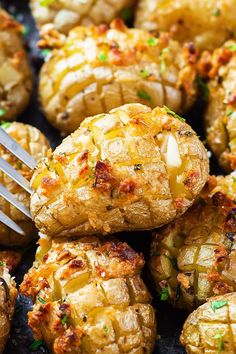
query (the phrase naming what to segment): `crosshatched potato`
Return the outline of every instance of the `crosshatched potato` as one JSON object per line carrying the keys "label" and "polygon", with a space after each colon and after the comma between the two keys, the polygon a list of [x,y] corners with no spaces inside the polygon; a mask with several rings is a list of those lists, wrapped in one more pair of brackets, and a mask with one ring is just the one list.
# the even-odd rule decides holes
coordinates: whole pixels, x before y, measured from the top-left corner
{"label": "crosshatched potato", "polygon": [[2,353],[10,332],[10,326],[12,318],[14,313],[14,309],[17,296],[18,293],[15,286],[16,286],[15,281],[11,277],[7,268],[5,265],[1,265],[0,268],[0,353]]}
{"label": "crosshatched potato", "polygon": [[[1,127],[5,129],[9,135],[13,137],[16,141],[38,161],[44,156],[49,148],[49,144],[44,135],[36,128],[22,123],[16,122],[11,123],[7,122],[2,124]],[[0,198],[1,210],[19,225],[25,232],[26,236],[20,236],[6,226],[0,223],[0,245],[11,246],[22,245],[26,244],[35,237],[36,233],[33,222],[27,217],[1,197]],[[21,187],[1,171],[0,172],[0,183],[4,185],[15,197],[19,201],[29,208],[30,198],[29,194]],[[0,156],[9,163],[30,182],[33,173],[32,171],[4,148],[0,144]]]}
{"label": "crosshatched potato", "polygon": [[123,9],[130,7],[135,1],[133,0],[78,0],[73,1],[69,0],[31,0],[31,7],[33,15],[39,28],[47,24],[53,24],[56,30],[66,34],[73,28],[78,25],[86,26],[92,24],[99,25],[105,23],[109,24],[112,20],[120,15]]}
{"label": "crosshatched potato", "polygon": [[114,353],[152,353],[156,337],[156,327],[154,310],[150,304],[150,296],[140,276],[144,261],[142,255],[137,254],[125,243],[110,239],[105,241],[94,236],[89,236],[71,240],[52,240],[48,237],[42,236],[34,265],[25,277],[21,287],[21,292],[25,295],[31,296],[34,301],[33,311],[28,314],[29,324],[37,340],[43,338],[53,353],[58,354],[62,353],[98,354],[103,353],[107,354]]}
{"label": "crosshatched potato", "polygon": [[149,107],[139,104],[128,104],[115,109],[108,114],[103,114],[85,119],[78,130],[65,139],[62,144],[39,165],[34,174],[31,183],[34,192],[31,198],[31,211],[36,225],[40,231],[54,237],[68,236],[76,234],[112,233],[120,231],[151,229],[169,222],[184,212],[192,203],[206,182],[208,175],[208,160],[205,148],[189,125],[167,108],[156,108],[152,111]]}
{"label": "crosshatched potato", "polygon": [[23,47],[22,32],[23,29],[21,25],[8,15],[4,10],[0,9],[0,120],[11,120],[20,114],[28,104],[32,89],[32,74],[26,53]]}
{"label": "crosshatched potato", "polygon": [[[195,78],[196,74],[195,65],[197,53],[193,45],[181,47],[176,41],[171,40],[168,34],[163,34],[157,39],[146,31],[135,29],[127,29],[121,20],[114,20],[109,28],[105,26],[95,27],[76,27],[70,33],[62,48],[54,50],[49,58],[43,66],[40,77],[40,84],[39,89],[42,106],[47,118],[57,128],[64,132],[69,133],[74,131],[85,117],[106,112],[123,104],[139,102],[147,105],[153,108],[164,104],[176,112],[180,113],[187,110],[194,101],[196,94]],[[50,41],[50,36],[41,41],[41,46]],[[51,39],[55,42],[56,40],[52,35]]]}
{"label": "crosshatched potato", "polygon": [[208,85],[209,89],[209,101],[206,112],[205,117],[207,128],[207,139],[210,147],[218,159],[222,167],[227,171],[236,170],[236,41],[227,41],[224,46],[214,51],[211,56],[209,52],[204,52],[199,62],[200,70],[210,78]]}
{"label": "crosshatched potato", "polygon": [[180,339],[181,343],[185,348],[188,354],[201,354],[206,353],[213,354],[217,353],[234,354],[236,351],[236,344],[235,340],[236,336],[236,292],[215,297],[211,297],[208,301],[192,313],[189,316],[185,322]]}
{"label": "crosshatched potato", "polygon": [[168,299],[174,306],[190,310],[198,306],[211,296],[236,291],[236,177],[236,173],[224,177],[210,177],[208,183],[195,204],[180,218],[154,233],[151,251],[150,269],[158,292],[168,294]]}
{"label": "crosshatched potato", "polygon": [[135,27],[142,28],[151,31],[170,31],[173,35],[173,37],[181,42],[189,41],[193,41],[201,51],[205,49],[211,50],[223,44],[228,39],[236,35],[236,25],[235,21],[236,5],[235,0],[196,0],[192,1],[186,0],[140,0],[136,15]]}

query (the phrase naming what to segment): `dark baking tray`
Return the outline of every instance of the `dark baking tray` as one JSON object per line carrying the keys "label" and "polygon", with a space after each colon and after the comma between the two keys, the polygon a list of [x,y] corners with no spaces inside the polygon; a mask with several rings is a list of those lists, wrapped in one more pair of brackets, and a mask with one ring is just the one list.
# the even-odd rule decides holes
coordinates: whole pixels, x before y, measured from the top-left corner
{"label": "dark baking tray", "polygon": [[[34,92],[29,107],[18,120],[33,125],[40,129],[48,138],[53,149],[60,143],[61,138],[58,132],[50,126],[40,110],[37,88],[38,82],[38,73],[43,62],[43,58],[36,46],[38,35],[36,28],[29,9],[27,0],[15,0],[10,1],[6,0],[0,0],[0,5],[7,9],[14,17],[25,25],[26,30],[25,43],[30,56],[31,63],[34,73]],[[146,266],[145,266],[143,274],[144,279],[153,297],[153,304],[157,311],[158,334],[160,337],[157,343],[154,354],[184,354],[185,352],[178,341],[182,326],[187,314],[186,312],[174,309],[169,304],[159,300],[158,295],[156,294]],[[5,354],[15,354],[50,353],[43,345],[38,351],[33,351],[29,348],[33,341],[32,333],[27,325],[27,313],[31,308],[31,300],[19,295],[11,330],[11,335],[5,349]],[[118,236],[122,240],[124,240],[132,246],[135,250],[144,254],[146,261],[148,261],[149,252],[149,248],[151,237],[150,232],[135,232],[131,233],[124,233]],[[203,103],[200,99],[191,112],[186,115],[186,119],[204,140],[203,119]],[[32,264],[36,248],[34,244],[24,256],[22,263],[19,267],[15,275],[18,285],[22,280],[24,275]],[[211,158],[211,173],[222,173],[215,161]]]}

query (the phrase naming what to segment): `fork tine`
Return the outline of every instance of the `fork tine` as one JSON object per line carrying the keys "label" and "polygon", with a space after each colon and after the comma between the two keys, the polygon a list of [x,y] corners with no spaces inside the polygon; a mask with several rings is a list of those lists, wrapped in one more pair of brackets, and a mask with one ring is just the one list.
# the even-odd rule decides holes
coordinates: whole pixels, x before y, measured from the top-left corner
{"label": "fork tine", "polygon": [[37,164],[33,157],[26,152],[13,138],[9,136],[5,130],[0,127],[0,143],[8,150],[26,165],[31,169],[33,169],[35,168]]}
{"label": "fork tine", "polygon": [[7,226],[14,231],[23,236],[25,235],[25,233],[21,227],[20,227],[12,220],[5,214],[0,210],[0,222],[1,222],[5,225]]}
{"label": "fork tine", "polygon": [[23,213],[25,215],[31,219],[31,215],[29,210],[21,203],[15,198],[13,194],[8,191],[1,183],[0,186],[0,196],[1,196]]}
{"label": "fork tine", "polygon": [[30,188],[29,182],[19,173],[13,168],[10,164],[0,157],[0,170],[1,170],[5,173],[11,178],[24,189],[29,193],[32,194],[32,190]]}

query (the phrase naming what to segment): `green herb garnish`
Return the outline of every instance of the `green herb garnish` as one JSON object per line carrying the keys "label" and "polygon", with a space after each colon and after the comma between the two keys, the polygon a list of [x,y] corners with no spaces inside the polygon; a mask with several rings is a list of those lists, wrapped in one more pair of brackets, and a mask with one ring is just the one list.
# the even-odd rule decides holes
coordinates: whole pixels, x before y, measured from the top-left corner
{"label": "green herb garnish", "polygon": [[109,329],[107,325],[105,325],[104,324],[103,329],[107,334],[109,330]]}
{"label": "green herb garnish", "polygon": [[164,288],[161,290],[161,294],[159,295],[161,295],[161,299],[162,301],[166,301],[168,298],[169,297],[168,288],[166,288],[168,287]]}
{"label": "green herb garnish", "polygon": [[181,122],[185,122],[185,119],[181,117],[169,108],[168,107],[164,105],[163,107],[165,110],[167,114],[171,115],[176,118],[180,120]]}
{"label": "green herb garnish", "polygon": [[0,109],[0,117],[4,116],[6,112],[6,110],[2,109]]}
{"label": "green herb garnish", "polygon": [[224,347],[224,343],[222,334],[221,333],[217,333],[213,338],[215,339],[219,339],[219,342],[218,353],[221,353]]}
{"label": "green herb garnish", "polygon": [[46,302],[43,298],[39,297],[38,296],[38,301],[43,304],[46,304]]}
{"label": "green herb garnish", "polygon": [[0,262],[0,266],[4,266],[5,264],[5,262],[1,261]]}
{"label": "green herb garnish", "polygon": [[63,326],[67,323],[68,319],[67,315],[64,315],[62,319],[61,318],[61,322]]}
{"label": "green herb garnish", "polygon": [[137,92],[137,96],[141,98],[142,99],[148,100],[151,101],[151,97],[148,93],[143,90],[138,90]]}
{"label": "green herb garnish", "polygon": [[40,51],[40,52],[43,57],[47,57],[52,51],[51,49],[44,49]]}
{"label": "green herb garnish", "polygon": [[22,29],[22,34],[23,36],[27,36],[29,34],[30,30],[29,26],[25,25],[24,25]]}
{"label": "green herb garnish", "polygon": [[211,307],[214,312],[216,311],[214,310],[216,310],[223,307],[228,304],[228,301],[226,300],[221,300],[217,301],[212,301],[211,303]]}
{"label": "green herb garnish", "polygon": [[228,110],[226,113],[226,114],[228,117],[232,115],[234,112],[233,110]]}
{"label": "green herb garnish", "polygon": [[11,123],[11,122],[2,121],[0,125],[1,128],[6,129],[9,127],[10,127]]}
{"label": "green herb garnish", "polygon": [[108,60],[108,55],[103,52],[101,53],[100,53],[98,57],[100,61],[104,62]]}
{"label": "green herb garnish", "polygon": [[50,5],[54,2],[56,1],[54,0],[40,0],[40,6],[42,6],[46,7]]}
{"label": "green herb garnish", "polygon": [[141,71],[140,69],[140,76],[144,79],[149,77],[150,75],[150,74],[146,69],[142,69]]}
{"label": "green herb garnish", "polygon": [[203,79],[198,76],[196,78],[196,82],[198,86],[199,90],[203,97],[204,102],[207,103],[209,98],[209,89],[207,83],[202,80]]}
{"label": "green herb garnish", "polygon": [[227,48],[232,51],[236,51],[236,44],[232,44],[234,45],[229,45]]}
{"label": "green herb garnish", "polygon": [[38,350],[41,345],[43,344],[43,340],[36,340],[30,345],[30,349],[34,351]]}
{"label": "green herb garnish", "polygon": [[120,15],[121,17],[124,21],[128,21],[132,19],[133,17],[133,12],[132,8],[125,8],[121,11]]}
{"label": "green herb garnish", "polygon": [[213,16],[217,17],[221,15],[221,10],[218,8],[214,9],[212,12],[212,16]]}
{"label": "green herb garnish", "polygon": [[165,54],[169,52],[169,48],[164,48],[161,52],[160,56],[161,60],[161,66],[160,70],[161,74],[165,73],[166,69],[166,67]]}
{"label": "green herb garnish", "polygon": [[147,43],[151,46],[156,46],[158,42],[157,38],[153,37],[151,39],[150,37],[147,41]]}

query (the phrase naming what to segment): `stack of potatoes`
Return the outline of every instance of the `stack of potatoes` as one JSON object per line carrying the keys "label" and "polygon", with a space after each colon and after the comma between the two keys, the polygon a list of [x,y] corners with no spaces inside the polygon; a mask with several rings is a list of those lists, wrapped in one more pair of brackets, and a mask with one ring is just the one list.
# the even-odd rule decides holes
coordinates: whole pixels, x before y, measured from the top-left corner
{"label": "stack of potatoes", "polygon": [[[33,173],[20,165],[3,149],[0,154],[31,181],[32,195],[30,199],[22,190],[2,175],[1,180],[25,205],[30,207],[34,223],[27,221],[7,203],[4,211],[25,230],[25,245],[35,236],[36,227],[41,232],[34,265],[25,276],[20,288],[22,294],[30,296],[34,303],[32,311],[28,315],[28,321],[36,340],[44,340],[53,354],[81,353],[85,354],[152,353],[155,345],[156,333],[155,311],[151,305],[151,297],[141,277],[144,259],[125,242],[120,242],[113,233],[154,229],[149,262],[149,269],[160,297],[180,309],[195,310],[186,321],[180,339],[188,353],[236,353],[235,315],[236,299],[236,83],[235,1],[230,0],[192,1],[140,0],[135,13],[135,28],[129,28],[118,17],[127,6],[132,6],[135,1],[91,1],[31,0],[31,8],[41,35],[39,47],[52,49],[41,69],[39,84],[39,95],[42,108],[49,122],[63,134],[71,134],[52,152],[45,137],[31,126],[15,123],[1,126],[40,162]],[[228,176],[209,176],[209,162],[206,149],[193,130],[181,116],[192,107],[200,93],[208,98],[205,114],[207,142]],[[0,242],[6,246],[18,245],[17,236],[3,226],[0,230]],[[1,302],[10,301],[5,278],[1,277],[2,288],[6,290]],[[9,313],[13,314],[14,294],[13,303]],[[9,328],[2,342],[7,338]]]}

